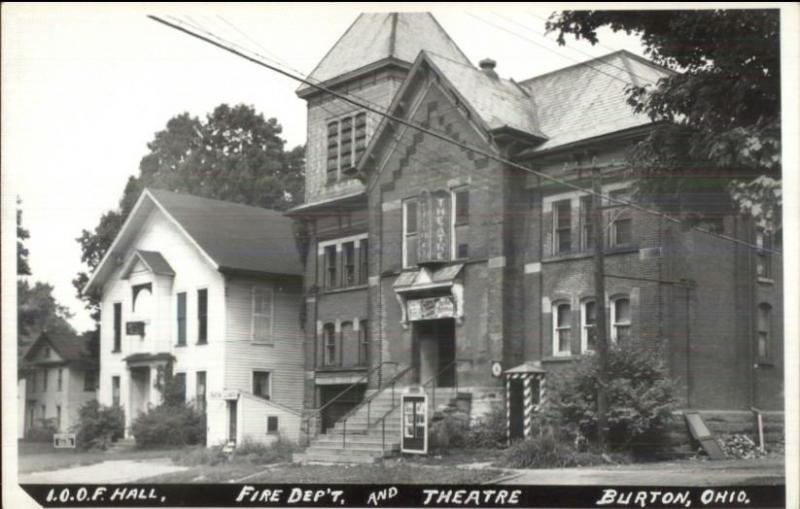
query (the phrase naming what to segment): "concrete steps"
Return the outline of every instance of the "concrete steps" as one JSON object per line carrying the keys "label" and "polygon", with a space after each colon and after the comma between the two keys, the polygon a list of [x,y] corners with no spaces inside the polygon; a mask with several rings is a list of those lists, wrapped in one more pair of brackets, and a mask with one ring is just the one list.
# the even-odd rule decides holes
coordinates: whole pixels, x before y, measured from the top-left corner
{"label": "concrete steps", "polygon": [[136,443],[134,438],[125,438],[112,443],[106,451],[108,453],[112,453],[127,452],[136,449]]}

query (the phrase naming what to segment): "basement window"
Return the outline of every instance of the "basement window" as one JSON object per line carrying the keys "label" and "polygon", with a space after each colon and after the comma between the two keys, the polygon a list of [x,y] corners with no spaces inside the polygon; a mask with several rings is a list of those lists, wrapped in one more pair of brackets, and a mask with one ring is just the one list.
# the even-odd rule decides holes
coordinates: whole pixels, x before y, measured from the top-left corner
{"label": "basement window", "polygon": [[278,416],[267,416],[267,428],[266,430],[267,434],[278,434],[279,426],[279,420]]}

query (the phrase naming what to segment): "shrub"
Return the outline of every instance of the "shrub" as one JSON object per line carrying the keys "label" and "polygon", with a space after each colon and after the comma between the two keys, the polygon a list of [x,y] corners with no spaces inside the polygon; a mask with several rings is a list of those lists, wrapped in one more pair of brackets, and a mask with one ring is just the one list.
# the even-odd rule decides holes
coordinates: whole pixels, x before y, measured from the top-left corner
{"label": "shrub", "polygon": [[58,428],[56,424],[56,420],[52,417],[47,419],[40,419],[38,424],[27,431],[26,436],[27,440],[34,442],[52,442],[54,434],[58,433]]}
{"label": "shrub", "polygon": [[490,411],[472,425],[466,436],[465,446],[472,448],[501,448],[506,446],[507,440],[507,418],[505,410],[502,405],[493,405]]}
{"label": "shrub", "polygon": [[456,409],[455,407],[448,407],[442,412],[437,414],[431,423],[429,431],[429,438],[431,447],[444,449],[455,447],[464,447],[469,430],[469,416],[465,413]]}
{"label": "shrub", "polygon": [[157,407],[151,408],[147,412],[140,415],[133,423],[131,428],[138,447],[143,448],[150,448],[167,446],[178,447],[193,445],[204,444],[206,437],[206,416],[188,405],[169,405],[163,404]]}
{"label": "shrub", "polygon": [[76,437],[77,447],[84,449],[99,449],[104,450],[114,441],[124,436],[124,414],[122,408],[103,406],[94,400],[86,403],[79,410],[78,423],[73,427]]}
{"label": "shrub", "polygon": [[216,465],[228,461],[228,456],[223,450],[223,446],[219,446],[205,447],[201,446],[188,450],[181,451],[173,455],[172,459],[174,463],[186,466],[209,465]]}
{"label": "shrub", "polygon": [[197,448],[179,453],[172,458],[176,464],[191,466],[202,465],[214,465],[225,462],[245,463],[255,465],[276,463],[291,460],[291,454],[296,449],[295,444],[281,435],[273,442],[269,444],[261,443],[245,439],[231,454],[225,453],[222,446],[215,446],[207,448]]}
{"label": "shrub", "polygon": [[[665,428],[675,404],[674,389],[660,351],[637,341],[631,341],[620,347],[611,347],[608,352],[607,389],[609,437],[610,446],[618,448],[635,448],[644,442],[656,440],[659,432]],[[559,429],[564,430],[573,438],[585,437],[595,440],[597,435],[597,391],[599,376],[599,355],[588,355],[551,378],[551,404],[548,416]]]}

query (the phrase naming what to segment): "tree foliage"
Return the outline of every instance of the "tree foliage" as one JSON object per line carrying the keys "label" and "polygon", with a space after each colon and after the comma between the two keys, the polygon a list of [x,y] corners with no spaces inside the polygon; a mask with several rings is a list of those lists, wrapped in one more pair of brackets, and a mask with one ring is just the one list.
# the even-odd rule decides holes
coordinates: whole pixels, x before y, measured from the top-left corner
{"label": "tree foliage", "polygon": [[24,245],[24,241],[31,237],[29,231],[22,226],[22,219],[21,200],[17,197],[16,224],[17,248],[17,275],[31,275],[31,270],[28,259],[29,251]]}
{"label": "tree foliage", "polygon": [[70,325],[69,320],[73,315],[66,306],[59,304],[53,295],[53,286],[47,283],[37,282],[32,285],[26,280],[17,280],[18,341],[20,345],[28,344],[35,339],[45,330],[61,335],[76,335],[74,328]]}
{"label": "tree foliage", "polygon": [[222,104],[202,120],[184,113],[171,118],[164,129],[156,133],[153,140],[147,146],[148,152],[141,160],[138,174],[128,179],[117,209],[108,211],[102,215],[94,230],[84,230],[78,239],[82,252],[82,260],[90,270],[78,274],[72,282],[92,313],[95,320],[99,319],[97,296],[81,294],[91,272],[97,267],[145,187],[151,187],[279,210],[298,204],[302,197],[304,180],[304,147],[300,146],[285,151],[285,141],[281,138],[282,128],[275,118],[266,119],[251,106],[241,104],[233,107]]}
{"label": "tree foliage", "polygon": [[[598,44],[597,29],[604,27],[640,36],[646,54],[653,62],[675,72],[655,83],[628,87],[629,102],[637,112],[644,112],[661,125],[632,151],[631,160],[642,175],[643,191],[651,196],[661,196],[665,203],[695,206],[711,193],[757,182],[775,186],[757,177],[765,177],[773,181],[781,176],[780,70],[779,10],[751,10],[720,10],[594,11],[564,11],[552,14],[546,25],[548,31],[557,32],[559,43],[563,45],[568,34]],[[751,188],[751,195],[772,199],[756,208],[777,219],[780,202],[774,200],[775,193],[765,194]]]}

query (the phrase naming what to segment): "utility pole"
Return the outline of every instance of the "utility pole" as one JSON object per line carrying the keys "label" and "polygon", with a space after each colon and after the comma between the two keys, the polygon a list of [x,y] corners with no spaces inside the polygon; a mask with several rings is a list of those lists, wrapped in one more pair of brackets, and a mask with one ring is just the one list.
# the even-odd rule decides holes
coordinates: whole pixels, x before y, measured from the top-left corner
{"label": "utility pole", "polygon": [[594,257],[595,299],[595,309],[596,317],[595,330],[596,336],[595,341],[599,364],[597,395],[598,429],[598,437],[600,448],[606,449],[608,442],[608,430],[607,413],[608,409],[607,394],[607,368],[608,346],[606,320],[605,295],[604,244],[604,234],[601,171],[593,160],[592,167],[593,193],[592,208],[593,215]]}

